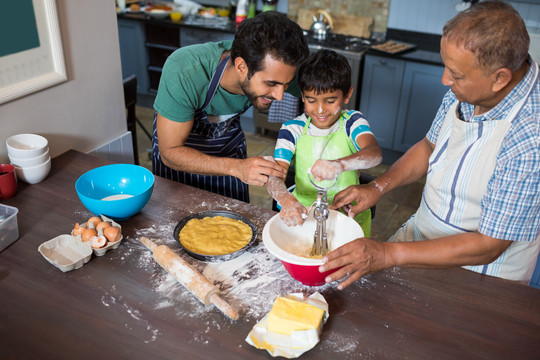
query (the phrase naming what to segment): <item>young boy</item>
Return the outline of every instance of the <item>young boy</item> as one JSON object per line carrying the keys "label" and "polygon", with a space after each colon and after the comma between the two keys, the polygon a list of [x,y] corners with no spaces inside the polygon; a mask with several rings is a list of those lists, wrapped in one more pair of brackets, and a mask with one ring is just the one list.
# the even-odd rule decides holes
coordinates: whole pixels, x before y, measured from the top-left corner
{"label": "young boy", "polygon": [[[304,114],[284,123],[280,129],[274,154],[275,161],[287,170],[294,160],[295,170],[295,188],[291,194],[287,189],[282,179],[271,176],[267,183],[267,191],[281,205],[280,218],[289,226],[301,225],[304,220],[302,216],[316,199],[317,191],[308,177],[311,171],[313,180],[330,184],[337,177],[337,184],[328,190],[328,203],[332,203],[335,194],[349,186],[359,184],[358,170],[374,167],[382,161],[381,151],[370,129],[367,121],[359,111],[344,110],[344,106],[348,103],[353,91],[351,84],[351,68],[346,58],[333,51],[320,50],[301,63],[298,73],[298,80],[304,105]],[[371,234],[371,213],[369,209],[354,217],[361,226],[367,238]]]}

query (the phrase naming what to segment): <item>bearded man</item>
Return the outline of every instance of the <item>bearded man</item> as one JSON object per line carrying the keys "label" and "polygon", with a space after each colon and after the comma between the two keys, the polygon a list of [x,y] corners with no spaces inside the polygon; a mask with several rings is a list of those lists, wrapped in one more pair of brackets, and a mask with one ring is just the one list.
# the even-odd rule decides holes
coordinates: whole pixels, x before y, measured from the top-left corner
{"label": "bearded man", "polygon": [[295,77],[297,67],[310,52],[300,27],[281,13],[269,11],[242,22],[238,28],[234,40],[194,45],[180,48],[170,55],[164,66],[154,106],[156,112],[153,128],[153,172],[157,175],[249,203],[248,184],[261,186],[265,184],[269,176],[285,177],[285,170],[273,161],[260,157],[247,157],[245,137],[240,124],[240,117],[251,105],[260,110],[268,110],[273,100],[281,100],[285,91],[300,97]]}

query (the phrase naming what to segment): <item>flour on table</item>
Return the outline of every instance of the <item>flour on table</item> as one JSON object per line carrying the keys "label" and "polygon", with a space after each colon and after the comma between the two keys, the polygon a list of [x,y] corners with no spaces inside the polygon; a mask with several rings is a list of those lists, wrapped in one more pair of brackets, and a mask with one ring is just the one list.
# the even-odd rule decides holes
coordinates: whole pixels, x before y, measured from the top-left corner
{"label": "flour on table", "polygon": [[[142,235],[154,240],[159,245],[167,245],[181,257],[218,287],[221,297],[237,310],[241,321],[255,324],[269,312],[277,296],[299,292],[310,295],[316,291],[323,293],[331,293],[336,283],[315,287],[306,286],[291,278],[279,260],[267,252],[262,241],[258,241],[242,255],[229,261],[212,263],[201,262],[180,251],[173,234],[178,221],[173,212],[165,210],[160,224],[139,230],[132,236],[126,236],[122,247],[116,252],[110,252],[111,260],[125,266],[127,271],[134,270],[148,274],[152,290],[156,295],[147,305],[157,311],[164,310],[174,313],[178,320],[194,318],[203,323],[206,330],[193,331],[191,341],[204,346],[214,341],[208,333],[217,330],[224,330],[233,324],[226,316],[216,317],[217,309],[213,306],[205,306],[179,282],[154,261],[152,254],[139,240]],[[319,345],[332,352],[339,352],[345,355],[352,354],[361,346],[358,334],[328,332]],[[142,322],[149,334],[146,342],[154,341],[161,331],[153,327],[135,307],[128,304],[112,289],[101,298],[104,306],[118,306],[135,320]],[[228,210],[240,213],[251,213],[250,219],[262,231],[267,219],[254,212],[250,204],[224,205],[222,210]],[[348,289],[350,296],[355,296],[358,292],[377,285],[367,276],[358,281]],[[192,213],[208,210],[206,204],[192,208]],[[398,278],[397,273],[390,273],[391,277]],[[258,240],[262,239],[260,230]]]}
{"label": "flour on table", "polygon": [[[124,301],[122,296],[118,296],[116,297],[109,292],[105,291],[101,299],[103,305],[107,307],[115,306],[119,307],[123,310],[135,320],[138,322],[142,322],[146,328],[147,332],[149,333],[148,338],[144,339],[144,343],[154,342],[159,334],[159,330],[155,328],[151,325],[149,321],[145,320],[139,310],[130,305]],[[111,289],[111,292],[115,293],[116,287],[113,285]],[[125,327],[131,329],[126,322]]]}
{"label": "flour on table", "polygon": [[[258,242],[240,256],[226,262],[207,263],[199,261],[180,252],[178,254],[219,288],[220,295],[239,312],[241,318],[249,318],[254,321],[260,320],[270,309],[277,296],[295,292],[303,292],[309,295],[316,291],[321,291],[334,285],[330,284],[315,288],[303,285],[290,277],[279,260],[267,252],[262,242]],[[157,240],[159,244],[165,244],[174,249],[176,241],[172,236],[176,222],[170,223],[138,230],[134,239],[127,237],[126,241],[131,243],[130,250],[125,252],[121,257],[126,261],[133,256],[137,256],[137,267],[153,273],[152,282],[154,289],[159,295],[154,305],[155,309],[173,308],[179,318],[190,317],[200,317],[205,314],[211,315],[217,310],[212,306],[205,306],[171,275],[166,272],[153,260],[152,253],[139,243],[138,239],[143,236]],[[251,221],[261,230],[265,224],[256,224],[262,220],[255,219]],[[227,206],[232,211],[237,211],[242,205]]]}

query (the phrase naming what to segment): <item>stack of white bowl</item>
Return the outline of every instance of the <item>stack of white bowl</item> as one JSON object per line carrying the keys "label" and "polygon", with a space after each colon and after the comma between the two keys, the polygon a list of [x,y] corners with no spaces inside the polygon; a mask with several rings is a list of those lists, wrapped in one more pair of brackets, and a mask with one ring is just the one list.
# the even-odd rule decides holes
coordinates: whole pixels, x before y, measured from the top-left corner
{"label": "stack of white bowl", "polygon": [[42,136],[35,134],[19,134],[11,137],[6,140],[6,144],[10,161],[15,168],[17,178],[29,184],[35,184],[44,180],[50,172],[51,166],[51,161],[47,139]]}

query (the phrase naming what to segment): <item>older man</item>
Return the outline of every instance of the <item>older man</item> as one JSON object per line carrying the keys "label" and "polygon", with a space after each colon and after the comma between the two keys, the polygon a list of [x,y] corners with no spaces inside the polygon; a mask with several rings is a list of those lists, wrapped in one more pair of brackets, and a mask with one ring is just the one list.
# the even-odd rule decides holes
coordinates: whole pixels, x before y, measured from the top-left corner
{"label": "older man", "polygon": [[365,274],[393,266],[426,268],[463,266],[473,271],[527,283],[532,275],[540,247],[540,91],[538,66],[528,55],[529,37],[522,19],[512,7],[502,2],[485,1],[477,4],[456,16],[445,25],[441,41],[441,56],[445,66],[442,83],[450,87],[427,136],[411,148],[387,171],[368,185],[350,187],[335,196],[334,207],[340,207],[358,201],[351,211],[351,216],[373,205],[388,191],[415,181],[426,174],[426,182],[420,207],[416,213],[388,242],[379,242],[366,238],[358,239],[329,254],[320,270],[324,271],[342,266],[340,270],[327,278],[328,282],[351,275],[338,286],[344,288]]}

